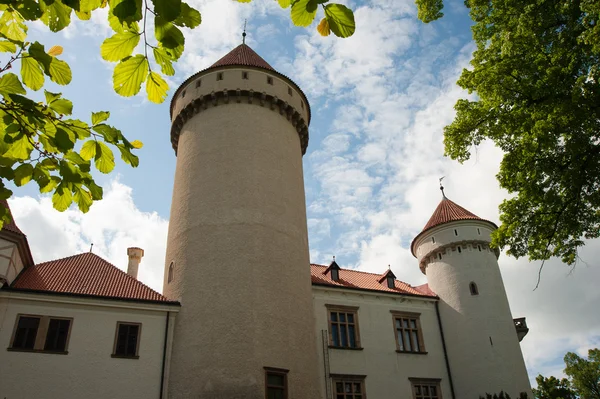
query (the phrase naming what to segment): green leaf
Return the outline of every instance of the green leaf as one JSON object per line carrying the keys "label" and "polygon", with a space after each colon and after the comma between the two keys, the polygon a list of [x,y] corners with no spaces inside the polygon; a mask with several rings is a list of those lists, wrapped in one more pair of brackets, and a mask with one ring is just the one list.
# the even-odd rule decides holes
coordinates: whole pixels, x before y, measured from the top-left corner
{"label": "green leaf", "polygon": [[68,64],[64,61],[53,58],[50,64],[48,76],[49,75],[52,81],[60,85],[66,85],[70,83],[72,78],[72,73],[70,68]]}
{"label": "green leaf", "polygon": [[15,7],[19,12],[26,20],[33,21],[39,19],[42,15],[42,11],[40,7],[39,3],[33,0],[22,0],[15,2]]}
{"label": "green leaf", "polygon": [[91,119],[92,121],[92,125],[96,125],[107,120],[110,116],[110,112],[106,111],[100,111],[98,112],[92,112],[92,116]]}
{"label": "green leaf", "polygon": [[280,7],[284,8],[288,8],[291,4],[291,0],[278,0]]}
{"label": "green leaf", "polygon": [[59,0],[55,0],[50,4],[48,4],[43,1],[40,2],[40,4],[44,13],[40,19],[45,24],[49,27],[51,31],[56,32],[60,31],[66,27],[70,24],[70,15],[73,9],[65,5]]}
{"label": "green leaf", "polygon": [[6,73],[0,77],[0,94],[10,94],[12,93],[17,94],[26,94],[26,90],[23,87],[17,75],[13,73]]}
{"label": "green leaf", "polygon": [[16,44],[9,41],[4,40],[0,40],[0,52],[8,52],[15,53],[16,51]]}
{"label": "green leaf", "polygon": [[428,23],[436,20],[440,18],[444,15],[441,11],[443,8],[443,0],[414,0],[417,6],[418,12],[418,18],[423,22]]}
{"label": "green leaf", "polygon": [[34,148],[27,135],[20,133],[14,140],[9,147],[8,151],[3,154],[3,157],[12,159],[13,160],[28,160],[33,149]]}
{"label": "green leaf", "polygon": [[104,140],[112,144],[117,143],[122,133],[117,129],[109,125],[101,123],[103,124],[94,125],[92,129],[103,136]]}
{"label": "green leaf", "polygon": [[179,16],[173,21],[174,24],[183,27],[187,27],[191,29],[195,28],[201,24],[201,15],[199,11],[191,7],[187,3],[183,2],[181,4],[181,12]]}
{"label": "green leaf", "polygon": [[86,183],[86,184],[92,196],[93,201],[94,200],[101,200],[103,197],[103,190],[101,186],[96,185],[94,181],[90,181]]}
{"label": "green leaf", "polygon": [[182,53],[183,53],[185,40],[183,33],[176,26],[162,18],[158,16],[155,19],[155,36],[159,43],[159,47],[162,47],[172,60],[178,60]]}
{"label": "green leaf", "polygon": [[45,97],[46,99],[46,103],[48,103],[48,104],[55,100],[60,98],[62,95],[62,93],[53,93],[46,90],[44,90]]}
{"label": "green leaf", "polygon": [[138,140],[135,140],[130,143],[133,148],[137,149],[141,149],[143,147],[143,143],[142,142]]}
{"label": "green leaf", "polygon": [[354,16],[352,10],[341,4],[329,4],[325,6],[325,15],[331,31],[338,37],[346,38],[352,36],[356,28]]}
{"label": "green leaf", "polygon": [[117,17],[109,13],[109,19],[108,17],[109,24],[113,30],[117,33],[128,31],[139,32],[139,24],[134,21],[130,22],[122,21]]}
{"label": "green leaf", "polygon": [[86,213],[88,212],[93,202],[91,193],[81,187],[82,186],[77,185],[75,187],[75,193],[73,199],[77,204],[82,213]]}
{"label": "green leaf", "polygon": [[55,209],[62,212],[68,209],[73,201],[72,193],[71,190],[66,187],[66,183],[62,183],[58,185],[52,198],[52,202]]}
{"label": "green leaf", "polygon": [[291,17],[292,21],[296,26],[305,27],[309,26],[313,21],[316,15],[318,4],[316,0],[297,0],[292,4],[291,11]]}
{"label": "green leaf", "polygon": [[88,12],[79,11],[75,10],[75,13],[77,17],[81,20],[90,20],[91,18],[91,12],[87,11]]}
{"label": "green leaf", "polygon": [[0,34],[4,35],[7,39],[15,41],[22,42],[26,40],[28,27],[24,24],[24,20],[20,13],[12,9],[8,9],[3,11],[0,17]]}
{"label": "green leaf", "polygon": [[96,141],[94,140],[90,140],[86,142],[85,142],[82,147],[80,153],[81,157],[85,160],[90,160],[95,157],[96,153]]}
{"label": "green leaf", "polygon": [[40,193],[48,193],[54,190],[62,180],[59,177],[55,176],[51,176],[49,179],[48,183],[44,186],[40,186]]}
{"label": "green leaf", "polygon": [[154,12],[168,21],[174,21],[181,13],[182,9],[181,4],[181,0],[151,0],[154,4]]}
{"label": "green leaf", "polygon": [[122,24],[124,22],[129,23],[142,20],[142,0],[109,0],[110,9],[110,13],[118,18],[118,19]]}
{"label": "green leaf", "polygon": [[105,39],[101,46],[101,55],[103,59],[113,62],[119,61],[131,55],[133,51],[139,42],[140,38],[140,34],[130,31],[123,31],[112,36],[112,37]]}
{"label": "green leaf", "polygon": [[135,155],[128,149],[122,146],[117,146],[120,151],[122,160],[133,167],[137,167],[139,164],[139,158]]}
{"label": "green leaf", "polygon": [[149,100],[155,103],[162,103],[165,99],[167,94],[168,88],[168,84],[164,81],[160,75],[155,72],[150,72],[146,81],[146,89],[148,96]]}
{"label": "green leaf", "polygon": [[15,174],[14,181],[15,185],[19,187],[24,185],[30,181],[33,176],[34,168],[30,163],[25,163],[17,167],[14,172]]}
{"label": "green leaf", "polygon": [[21,76],[25,85],[30,88],[34,90],[39,90],[43,86],[44,82],[44,78],[43,74],[42,67],[37,61],[26,53],[25,52],[24,58],[21,59]]}
{"label": "green leaf", "polygon": [[172,76],[176,73],[172,65],[172,62],[169,54],[167,54],[166,50],[162,48],[154,48],[153,51],[155,59],[158,65],[160,65],[162,73],[169,76]]}
{"label": "green leaf", "polygon": [[60,114],[65,115],[71,115],[72,111],[73,105],[71,101],[66,99],[57,99],[49,103],[49,107],[53,110]]}
{"label": "green leaf", "polygon": [[102,142],[96,142],[95,166],[100,172],[104,173],[108,173],[112,171],[115,167],[114,154],[108,146]]}
{"label": "green leaf", "polygon": [[76,140],[73,134],[68,130],[63,129],[59,127],[55,136],[55,142],[59,150],[63,152],[67,152],[73,148]]}
{"label": "green leaf", "polygon": [[148,74],[148,69],[149,67],[147,59],[142,55],[137,55],[120,62],[114,69],[113,78],[114,90],[120,95],[126,97],[133,96],[139,92],[142,84]]}

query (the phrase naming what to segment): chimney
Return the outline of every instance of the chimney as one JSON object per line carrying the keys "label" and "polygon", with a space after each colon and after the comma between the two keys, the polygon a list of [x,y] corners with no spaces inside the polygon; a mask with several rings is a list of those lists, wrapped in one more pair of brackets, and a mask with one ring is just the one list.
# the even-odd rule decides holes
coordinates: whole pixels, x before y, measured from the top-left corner
{"label": "chimney", "polygon": [[140,248],[135,247],[131,247],[127,249],[128,258],[129,257],[127,273],[128,274],[136,279],[138,275],[138,270],[141,259],[144,255],[144,250]]}

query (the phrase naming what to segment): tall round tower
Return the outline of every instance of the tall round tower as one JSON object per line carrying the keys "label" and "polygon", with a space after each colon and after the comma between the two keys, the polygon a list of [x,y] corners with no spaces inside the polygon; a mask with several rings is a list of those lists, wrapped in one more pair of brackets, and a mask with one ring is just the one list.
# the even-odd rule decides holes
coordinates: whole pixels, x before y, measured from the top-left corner
{"label": "tall round tower", "polygon": [[166,257],[164,293],[169,298],[180,300],[182,306],[175,323],[168,384],[169,399],[188,398],[265,398],[266,389],[276,397],[285,390],[291,399],[313,399],[318,397],[317,353],[312,302],[302,157],[308,145],[309,104],[302,90],[290,79],[276,71],[247,45],[242,44],[211,66],[187,79],[175,92],[171,105],[171,139],[177,158]]}
{"label": "tall round tower", "polygon": [[456,398],[475,399],[488,393],[497,393],[502,390],[517,399],[522,391],[531,396],[531,389],[516,330],[511,313],[498,263],[499,251],[490,248],[491,234],[497,227],[494,223],[480,218],[444,196],[440,203],[423,230],[412,242],[411,251],[418,259],[421,271],[427,276],[428,285],[440,298],[439,311],[447,348],[447,352]]}

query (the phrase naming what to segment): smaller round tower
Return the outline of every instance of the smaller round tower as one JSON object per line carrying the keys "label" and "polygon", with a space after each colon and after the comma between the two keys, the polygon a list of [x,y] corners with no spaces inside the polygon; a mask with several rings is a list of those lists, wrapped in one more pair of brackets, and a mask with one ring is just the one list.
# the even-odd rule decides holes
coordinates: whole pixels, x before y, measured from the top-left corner
{"label": "smaller round tower", "polygon": [[515,399],[523,391],[531,397],[531,389],[515,326],[510,309],[498,263],[499,251],[490,247],[491,234],[498,226],[477,216],[444,196],[440,203],[421,233],[415,237],[411,245],[411,251],[418,260],[421,271],[426,274],[429,288],[440,297],[439,310],[456,398],[475,399],[488,393],[497,393],[503,390]]}

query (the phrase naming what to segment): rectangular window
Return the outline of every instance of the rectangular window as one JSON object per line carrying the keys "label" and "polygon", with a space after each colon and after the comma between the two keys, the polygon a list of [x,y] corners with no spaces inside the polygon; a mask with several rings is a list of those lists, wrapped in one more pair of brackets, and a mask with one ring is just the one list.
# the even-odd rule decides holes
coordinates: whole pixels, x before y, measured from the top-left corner
{"label": "rectangular window", "polygon": [[441,399],[440,380],[438,379],[414,379],[410,378],[411,383],[413,392],[413,399]]}
{"label": "rectangular window", "polygon": [[330,346],[338,348],[360,348],[359,330],[358,326],[357,307],[351,307],[335,305],[326,305],[328,311],[329,319]]}
{"label": "rectangular window", "polygon": [[365,391],[364,376],[332,376],[333,389],[334,395],[334,399],[365,399]]}
{"label": "rectangular window", "polygon": [[271,85],[273,85],[273,78],[271,77],[267,77],[267,83]]}
{"label": "rectangular window", "polygon": [[217,73],[217,81],[223,80],[223,73]]}
{"label": "rectangular window", "polygon": [[266,399],[287,399],[287,376],[288,370],[275,368],[265,367],[265,395]]}
{"label": "rectangular window", "polygon": [[58,318],[47,316],[18,315],[14,333],[9,349],[14,350],[27,350],[39,352],[46,352],[66,354],[72,321],[70,318]]}
{"label": "rectangular window", "polygon": [[117,327],[113,357],[139,358],[138,354],[140,338],[141,324],[137,323],[130,323],[118,322]]}
{"label": "rectangular window", "polygon": [[196,82],[196,88],[202,87],[201,86],[201,79],[198,79]]}
{"label": "rectangular window", "polygon": [[248,72],[244,71],[242,73],[242,79],[247,80],[249,79]]}
{"label": "rectangular window", "polygon": [[397,352],[426,353],[422,333],[420,322],[420,314],[414,313],[391,311],[393,317],[394,329],[397,347]]}

